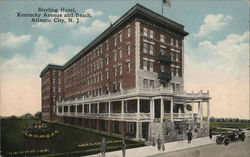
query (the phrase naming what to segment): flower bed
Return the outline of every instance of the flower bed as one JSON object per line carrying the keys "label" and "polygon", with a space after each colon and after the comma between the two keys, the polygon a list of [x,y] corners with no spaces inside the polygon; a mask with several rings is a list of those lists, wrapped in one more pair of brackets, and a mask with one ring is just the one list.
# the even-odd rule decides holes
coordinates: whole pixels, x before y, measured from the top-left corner
{"label": "flower bed", "polygon": [[40,121],[35,121],[35,123],[34,121],[30,127],[29,127],[24,131],[23,132],[24,135],[30,138],[35,138],[44,139],[48,138],[47,139],[52,137],[59,133],[59,131],[54,129],[47,123]]}
{"label": "flower bed", "polygon": [[31,150],[18,151],[12,152],[8,152],[7,155],[10,156],[31,156],[43,154],[51,152],[47,149],[35,150],[33,149]]}

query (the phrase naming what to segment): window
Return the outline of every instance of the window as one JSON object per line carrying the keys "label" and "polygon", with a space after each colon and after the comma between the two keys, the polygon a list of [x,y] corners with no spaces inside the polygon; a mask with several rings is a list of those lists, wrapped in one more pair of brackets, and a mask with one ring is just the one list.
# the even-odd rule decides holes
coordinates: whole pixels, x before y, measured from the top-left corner
{"label": "window", "polygon": [[176,75],[178,78],[179,74],[179,70],[180,69],[176,68]]}
{"label": "window", "polygon": [[173,82],[172,85],[173,91],[175,91],[175,84]]}
{"label": "window", "polygon": [[127,62],[127,72],[130,72],[131,70],[131,63],[129,62]]}
{"label": "window", "polygon": [[114,40],[114,46],[118,45],[117,44],[117,37],[115,35]]}
{"label": "window", "polygon": [[143,88],[148,88],[148,79],[143,79]]}
{"label": "window", "polygon": [[104,74],[100,73],[100,81],[103,81],[103,75]]}
{"label": "window", "polygon": [[128,44],[127,47],[127,54],[130,55],[130,44]]}
{"label": "window", "polygon": [[106,45],[106,50],[109,50],[109,45],[107,40]]}
{"label": "window", "polygon": [[176,91],[180,91],[180,84],[176,84]]}
{"label": "window", "polygon": [[122,33],[120,33],[119,36],[119,42],[122,42]]}
{"label": "window", "polygon": [[154,54],[154,46],[152,45],[150,45],[150,54]]}
{"label": "window", "polygon": [[146,54],[148,52],[149,48],[149,44],[145,43],[143,43],[143,50]]}
{"label": "window", "polygon": [[122,49],[119,49],[118,53],[119,51],[119,58],[122,58]]}
{"label": "window", "polygon": [[174,41],[172,37],[171,39],[171,43],[169,44],[173,45],[174,43],[173,44]]}
{"label": "window", "polygon": [[179,59],[179,55],[180,54],[176,53],[176,60],[178,63]]}
{"label": "window", "polygon": [[154,38],[154,31],[152,30],[150,30],[150,38]]}
{"label": "window", "polygon": [[144,27],[143,28],[143,34],[144,36],[148,36],[148,28]]}
{"label": "window", "polygon": [[100,68],[103,68],[103,60],[100,60]]}
{"label": "window", "polygon": [[114,92],[117,92],[117,83],[115,83],[113,84]]}
{"label": "window", "polygon": [[128,27],[127,30],[127,37],[130,37],[130,27]]}
{"label": "window", "polygon": [[110,64],[109,63],[109,56],[106,56],[106,65]]}
{"label": "window", "polygon": [[153,72],[153,68],[154,64],[153,66],[154,63],[153,62],[149,62],[150,70],[151,71]]}
{"label": "window", "polygon": [[109,72],[110,71],[106,70],[106,78],[108,81],[109,77]]}
{"label": "window", "polygon": [[178,47],[178,41],[177,39],[175,45],[176,43],[176,47]]}
{"label": "window", "polygon": [[122,89],[122,82],[119,82],[119,91],[123,90]]}
{"label": "window", "polygon": [[148,70],[148,61],[144,60],[143,63],[143,70]]}
{"label": "window", "polygon": [[120,65],[119,68],[119,73],[121,77],[122,74],[122,65]]}
{"label": "window", "polygon": [[175,52],[171,51],[171,61],[174,61],[174,53]]}
{"label": "window", "polygon": [[165,42],[165,35],[164,34],[160,34],[160,40],[161,42]]}
{"label": "window", "polygon": [[160,68],[161,72],[165,72],[165,68],[164,65],[160,65]]}
{"label": "window", "polygon": [[166,53],[166,49],[162,48],[160,48],[160,53],[161,55],[165,55]]}
{"label": "window", "polygon": [[118,53],[114,52],[114,62],[118,61],[117,60],[117,54]]}
{"label": "window", "polygon": [[114,71],[114,76],[117,76],[117,68],[115,66]]}
{"label": "window", "polygon": [[106,90],[106,94],[110,93],[109,92],[109,86],[107,84],[105,88]]}
{"label": "window", "polygon": [[154,88],[154,80],[150,80],[149,88]]}

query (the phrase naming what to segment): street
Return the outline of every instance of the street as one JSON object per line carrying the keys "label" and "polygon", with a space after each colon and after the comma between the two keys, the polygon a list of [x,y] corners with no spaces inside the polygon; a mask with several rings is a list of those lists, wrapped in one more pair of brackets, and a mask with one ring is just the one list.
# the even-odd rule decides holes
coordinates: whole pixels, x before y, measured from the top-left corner
{"label": "street", "polygon": [[203,146],[196,147],[187,149],[179,150],[181,151],[168,152],[152,156],[150,157],[250,157],[250,137],[247,137],[244,142],[239,141],[231,143],[230,144],[226,146],[222,144],[220,145],[218,145],[215,143]]}

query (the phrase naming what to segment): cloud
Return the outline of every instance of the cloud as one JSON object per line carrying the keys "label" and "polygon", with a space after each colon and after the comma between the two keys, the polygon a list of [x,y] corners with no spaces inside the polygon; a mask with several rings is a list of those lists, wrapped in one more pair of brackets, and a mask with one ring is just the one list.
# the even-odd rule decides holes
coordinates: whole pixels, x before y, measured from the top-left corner
{"label": "cloud", "polygon": [[90,26],[80,26],[75,30],[73,30],[73,33],[77,35],[88,34],[94,33],[98,33],[101,32],[109,26],[109,23],[106,23],[99,20],[94,20],[91,24]]}
{"label": "cloud", "polygon": [[209,41],[203,41],[199,43],[197,47],[193,47],[189,44],[188,40],[186,44],[185,61],[185,86],[187,90],[198,90],[202,89],[206,90],[210,90],[210,94],[212,98],[211,103],[212,115],[218,117],[232,117],[249,118],[249,72],[248,74],[249,66],[249,33],[248,31],[242,34],[231,34],[227,36],[224,40],[213,43]]}
{"label": "cloud", "polygon": [[221,29],[229,23],[232,19],[232,17],[230,16],[226,16],[222,14],[210,14],[206,16],[204,20],[204,24],[200,26],[199,32],[194,34],[195,36],[199,37],[203,37],[207,35],[212,32],[221,30]]}
{"label": "cloud", "polygon": [[114,23],[119,17],[120,16],[109,15],[108,17],[111,23]]}
{"label": "cloud", "polygon": [[[75,13],[71,13],[74,15],[71,17],[69,17],[67,12],[63,12],[59,11],[60,12],[54,12],[51,14],[60,15],[60,14],[63,16],[59,18],[63,20],[66,22],[62,25],[69,27],[67,26],[75,26],[75,25],[80,23],[84,23],[90,19],[94,17],[101,16],[103,15],[103,12],[94,10],[94,9],[89,8],[82,12],[78,12],[82,15],[90,15],[88,16],[78,16],[77,18]],[[54,28],[54,26],[61,26],[62,24],[62,23],[57,22],[54,22],[54,17],[51,17],[47,19],[49,19],[52,21],[50,22],[38,22],[32,25],[32,27],[36,28],[45,29],[49,30],[50,29]],[[74,22],[70,22],[69,20],[70,19]],[[75,23],[78,21],[79,21],[79,23]]]}
{"label": "cloud", "polygon": [[79,46],[67,45],[59,47],[52,51],[52,49],[54,46],[49,40],[42,36],[39,36],[34,44],[33,48],[33,52],[31,56],[26,56],[18,53],[13,57],[9,59],[5,59],[0,57],[1,66],[0,67],[1,78],[0,80],[1,88],[0,92],[1,116],[7,116],[15,114],[15,115],[19,115],[23,114],[27,112],[34,113],[41,110],[41,81],[39,77],[41,71],[48,63],[61,65],[65,63],[78,52],[80,51],[81,47]]}
{"label": "cloud", "polygon": [[0,34],[0,46],[6,47],[9,48],[17,48],[28,42],[30,40],[31,36],[30,34],[26,34],[18,36],[11,32],[6,32],[8,33],[4,33]]}

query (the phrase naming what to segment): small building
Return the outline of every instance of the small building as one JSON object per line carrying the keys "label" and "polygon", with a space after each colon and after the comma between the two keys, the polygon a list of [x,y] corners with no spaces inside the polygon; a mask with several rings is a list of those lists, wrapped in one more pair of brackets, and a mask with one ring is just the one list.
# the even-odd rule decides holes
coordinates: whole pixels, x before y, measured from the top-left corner
{"label": "small building", "polygon": [[[192,92],[189,93],[184,90],[184,37],[188,35],[184,30],[184,26],[160,15],[138,4],[137,4],[116,21],[112,24],[94,40],[66,63],[62,66],[56,65],[47,65],[41,73],[40,76],[42,80],[42,116],[44,120],[57,121],[82,127],[94,129],[124,136],[149,141],[158,137],[169,139],[178,139],[185,138],[187,129],[193,130],[195,136],[202,136],[207,135],[209,125],[210,107],[209,100],[211,99],[208,92],[200,91],[196,93]],[[204,114],[204,105],[208,113]],[[197,107],[197,112],[193,109]]]}

